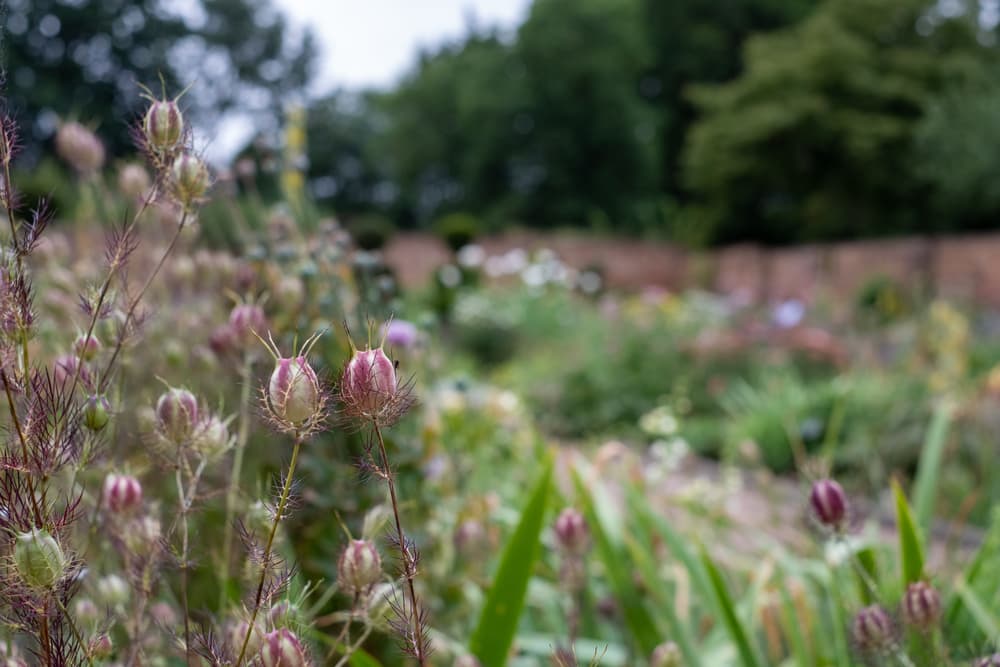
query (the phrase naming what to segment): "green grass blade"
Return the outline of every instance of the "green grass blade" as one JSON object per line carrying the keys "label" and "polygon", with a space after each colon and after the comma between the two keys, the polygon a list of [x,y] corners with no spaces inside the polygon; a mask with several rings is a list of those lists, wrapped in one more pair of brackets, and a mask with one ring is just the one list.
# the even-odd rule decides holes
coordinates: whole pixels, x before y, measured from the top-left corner
{"label": "green grass blade", "polygon": [[892,485],[896,509],[897,527],[899,535],[899,544],[903,590],[909,584],[923,579],[924,561],[922,542],[909,505],[902,489],[898,482],[894,480]]}
{"label": "green grass blade", "polygon": [[857,584],[860,599],[865,606],[876,603],[873,593],[869,587],[868,582],[878,582],[877,563],[874,549],[869,545],[857,549],[855,556],[860,567],[860,571],[856,570],[854,572]]}
{"label": "green grass blade", "polygon": [[750,636],[747,632],[737,613],[732,599],[722,575],[703,546],[700,555],[713,590],[714,596],[722,613],[722,620],[737,648],[743,667],[762,667],[762,663],[757,649],[751,644]]}
{"label": "green grass blade", "polygon": [[660,635],[642,597],[634,584],[632,577],[632,565],[626,561],[623,545],[614,542],[609,535],[598,514],[592,497],[576,470],[572,473],[574,485],[594,541],[595,551],[605,568],[609,582],[621,606],[629,631],[643,654],[649,656],[660,641]]}
{"label": "green grass blade", "polygon": [[515,637],[529,582],[539,551],[541,534],[544,523],[551,482],[552,463],[550,458],[544,465],[542,474],[522,512],[517,526],[504,548],[498,568],[475,630],[470,641],[470,650],[479,660],[484,667],[504,667]]}
{"label": "green grass blade", "polygon": [[782,623],[789,636],[792,652],[798,667],[813,667],[815,663],[814,659],[802,630],[802,624],[796,607],[787,586],[787,580],[783,572],[779,574],[780,578],[778,589],[781,605]]}
{"label": "green grass blade", "polygon": [[925,440],[919,461],[919,467],[913,491],[913,507],[917,522],[925,535],[930,533],[934,502],[943,456],[953,412],[953,406],[949,401],[942,401],[934,412]]}
{"label": "green grass blade", "polygon": [[960,577],[955,583],[955,591],[980,629],[990,642],[1000,641],[1000,620],[968,585]]}

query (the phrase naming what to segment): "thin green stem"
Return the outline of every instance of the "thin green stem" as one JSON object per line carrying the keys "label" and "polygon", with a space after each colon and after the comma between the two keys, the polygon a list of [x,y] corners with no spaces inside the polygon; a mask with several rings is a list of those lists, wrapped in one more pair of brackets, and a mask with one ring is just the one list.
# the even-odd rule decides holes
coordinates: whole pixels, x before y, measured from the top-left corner
{"label": "thin green stem", "polygon": [[182,542],[181,563],[181,601],[183,609],[185,645],[185,660],[187,664],[191,665],[190,642],[190,629],[188,593],[188,565],[189,531],[187,499],[183,486],[183,473],[180,459],[183,455],[179,453],[175,476],[181,515]]}
{"label": "thin green stem", "polygon": [[422,667],[427,664],[427,652],[424,646],[424,637],[421,627],[419,608],[414,584],[415,570],[414,558],[408,546],[401,522],[393,474],[389,462],[384,440],[377,420],[373,420],[372,426],[378,443],[381,460],[381,468],[389,489],[399,547],[401,553],[403,568],[403,573],[410,602],[410,607],[407,620],[411,628],[412,636],[410,640],[414,655]]}
{"label": "thin green stem", "polygon": [[264,550],[259,581],[250,620],[235,666],[240,667],[243,663],[249,641],[254,630],[257,617],[260,609],[264,586],[267,578],[268,565],[272,551],[275,536],[286,507],[292,484],[293,476],[297,463],[299,453],[302,443],[302,436],[297,434],[292,455],[270,531]]}
{"label": "thin green stem", "polygon": [[84,643],[82,636],[75,622],[63,603],[58,597],[55,597],[55,601],[66,619],[67,623],[74,638],[83,651],[87,663],[92,667],[94,663],[89,648]]}

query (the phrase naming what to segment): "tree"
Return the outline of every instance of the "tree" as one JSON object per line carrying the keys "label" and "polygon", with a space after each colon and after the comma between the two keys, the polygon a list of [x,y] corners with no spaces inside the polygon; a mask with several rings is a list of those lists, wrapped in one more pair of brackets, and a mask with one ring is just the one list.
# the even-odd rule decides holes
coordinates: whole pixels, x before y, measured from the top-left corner
{"label": "tree", "polygon": [[5,36],[6,74],[5,91],[10,108],[24,129],[29,147],[53,135],[58,117],[72,116],[95,125],[113,154],[131,149],[126,125],[141,111],[140,83],[159,93],[159,79],[162,74],[169,94],[175,94],[190,83],[194,85],[183,101],[193,117],[208,125],[221,113],[238,105],[242,112],[271,116],[287,97],[303,90],[310,77],[315,45],[310,33],[292,36],[285,21],[266,0],[196,0],[182,17],[167,10],[161,0],[7,0]]}
{"label": "tree", "polygon": [[912,145],[915,131],[935,93],[970,70],[968,65],[982,59],[985,49],[978,43],[975,22],[965,17],[931,17],[923,0],[828,0],[798,26],[750,39],[745,50],[746,72],[733,82],[697,88],[692,97],[703,116],[691,129],[684,157],[684,174],[688,185],[701,199],[687,210],[691,220],[702,227],[704,240],[720,242],[754,239],[777,243],[926,230],[931,225],[926,214],[927,190],[914,174]]}
{"label": "tree", "polygon": [[686,96],[686,89],[693,84],[725,82],[737,76],[742,70],[742,49],[747,38],[754,34],[784,27],[801,21],[817,4],[817,0],[728,0],[721,2],[706,2],[702,0],[643,0],[644,25],[652,56],[651,65],[640,84],[640,93],[657,106],[662,115],[660,144],[662,186],[673,196],[683,196],[679,172],[681,148],[690,125],[696,118],[697,112]]}

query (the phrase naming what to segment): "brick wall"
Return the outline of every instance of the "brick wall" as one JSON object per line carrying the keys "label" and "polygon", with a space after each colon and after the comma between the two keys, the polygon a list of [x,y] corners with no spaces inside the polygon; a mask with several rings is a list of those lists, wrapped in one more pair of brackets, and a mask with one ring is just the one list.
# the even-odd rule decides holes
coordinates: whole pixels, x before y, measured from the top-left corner
{"label": "brick wall", "polygon": [[[955,237],[927,238],[918,237],[808,245],[785,248],[765,248],[751,244],[734,245],[704,253],[693,253],[672,244],[624,239],[602,239],[579,235],[520,232],[484,239],[481,244],[489,254],[499,254],[518,247],[530,251],[549,248],[570,265],[581,268],[591,265],[601,265],[611,287],[633,289],[653,285],[679,290],[696,285],[727,293],[741,291],[754,300],[774,300],[792,297],[810,301],[825,296],[843,304],[851,300],[866,281],[882,275],[913,289],[929,289],[932,293],[1000,308],[1000,233]],[[420,285],[429,280],[434,270],[451,256],[446,247],[434,237],[421,234],[399,234],[386,249],[387,262],[396,269],[405,285]]]}

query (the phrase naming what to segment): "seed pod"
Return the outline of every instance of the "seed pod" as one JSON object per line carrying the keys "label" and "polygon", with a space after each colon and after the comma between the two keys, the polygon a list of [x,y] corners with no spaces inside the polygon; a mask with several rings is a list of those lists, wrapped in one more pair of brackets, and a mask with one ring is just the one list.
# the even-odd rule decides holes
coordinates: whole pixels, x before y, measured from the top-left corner
{"label": "seed pod", "polygon": [[382,577],[381,561],[378,551],[371,542],[362,540],[352,540],[345,548],[338,561],[338,581],[343,588],[354,595],[362,595],[368,592]]}
{"label": "seed pod", "polygon": [[55,538],[44,529],[33,528],[30,532],[18,534],[15,540],[14,553],[14,562],[17,572],[25,583],[35,589],[51,589],[64,575],[67,563],[65,555]]}
{"label": "seed pod", "polygon": [[306,667],[310,664],[299,638],[290,630],[283,628],[267,634],[265,638],[259,654],[262,667]]}
{"label": "seed pod", "polygon": [[394,397],[398,388],[394,365],[381,348],[356,351],[345,368],[341,383],[341,397],[353,410],[369,416],[377,415]]}
{"label": "seed pod", "polygon": [[843,527],[847,512],[847,501],[842,487],[835,481],[831,479],[823,479],[815,483],[810,494],[810,504],[817,519],[825,526],[837,530]]}
{"label": "seed pod", "polygon": [[124,527],[122,532],[125,545],[129,552],[140,557],[145,557],[157,550],[162,534],[162,527],[160,521],[156,517],[148,515],[131,518]]}
{"label": "seed pod", "polygon": [[92,361],[99,351],[101,347],[100,341],[93,335],[88,336],[84,334],[80,334],[74,342],[73,349],[76,355],[85,362]]}
{"label": "seed pod", "polygon": [[254,331],[260,336],[267,327],[267,322],[263,310],[258,304],[248,303],[235,305],[230,314],[229,325],[237,341],[244,346],[251,344],[254,340]]}
{"label": "seed pod", "polygon": [[152,102],[145,115],[143,123],[143,131],[148,145],[154,149],[161,152],[170,150],[177,146],[182,138],[184,129],[184,120],[176,101],[158,100]]}
{"label": "seed pod", "polygon": [[232,442],[227,423],[215,415],[209,415],[197,425],[191,446],[207,459],[215,459],[228,451],[231,446]]}
{"label": "seed pod", "polygon": [[105,150],[103,144],[93,132],[77,122],[69,122],[61,125],[57,132],[55,141],[57,152],[78,172],[83,175],[89,175],[100,169],[104,162],[105,156]]}
{"label": "seed pod", "polygon": [[190,154],[184,154],[176,158],[172,166],[172,175],[174,192],[178,199],[185,207],[189,206],[204,195],[208,188],[210,181],[208,168],[202,160]]}
{"label": "seed pod", "polygon": [[[234,656],[238,655],[240,652],[247,634],[249,623],[246,619],[234,622],[230,625],[228,638],[230,648]],[[265,629],[259,620],[255,623],[253,632],[251,632],[246,651],[247,655],[253,655],[261,650],[265,637]]]}
{"label": "seed pod", "polygon": [[658,645],[654,650],[650,659],[650,667],[682,667],[681,654],[677,645],[673,641],[668,641]]}
{"label": "seed pod", "polygon": [[160,434],[168,440],[176,444],[184,444],[190,439],[198,422],[199,412],[197,400],[191,392],[183,389],[171,388],[158,399],[156,407],[157,427]]}
{"label": "seed pod", "polygon": [[131,200],[139,199],[145,196],[151,185],[149,175],[141,165],[132,163],[126,165],[120,170],[118,178],[118,187],[121,193],[127,198]]}
{"label": "seed pod", "polygon": [[853,621],[852,630],[853,639],[862,651],[870,653],[882,652],[890,647],[894,640],[894,630],[892,621],[887,612],[877,604],[859,610]]}
{"label": "seed pod", "polygon": [[99,579],[96,583],[96,588],[98,596],[101,601],[105,605],[112,608],[116,608],[124,606],[128,602],[130,595],[130,591],[128,583],[121,577],[115,574],[111,574]]}
{"label": "seed pod", "polygon": [[102,395],[90,395],[87,400],[84,407],[83,416],[84,425],[90,430],[94,432],[99,432],[106,426],[110,419],[111,406],[106,397]]}
{"label": "seed pod", "polygon": [[567,553],[579,555],[586,552],[589,541],[589,531],[584,517],[576,510],[572,508],[566,508],[560,514],[555,522],[554,529],[558,546]]}
{"label": "seed pod", "polygon": [[107,634],[103,633],[91,640],[88,649],[89,655],[100,660],[110,657],[113,652],[113,645],[110,638]]}
{"label": "seed pod", "polygon": [[111,474],[106,476],[103,488],[103,504],[111,513],[129,512],[141,506],[143,494],[141,484],[137,478],[127,475]]}
{"label": "seed pod", "polygon": [[940,595],[936,589],[926,582],[918,581],[909,585],[903,598],[902,609],[902,615],[905,622],[914,628],[925,631],[929,630],[936,625],[941,615],[941,604]]}
{"label": "seed pod", "polygon": [[293,358],[278,358],[268,386],[268,405],[272,412],[280,421],[298,425],[319,416],[322,404],[321,390],[317,376],[303,355]]}

